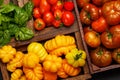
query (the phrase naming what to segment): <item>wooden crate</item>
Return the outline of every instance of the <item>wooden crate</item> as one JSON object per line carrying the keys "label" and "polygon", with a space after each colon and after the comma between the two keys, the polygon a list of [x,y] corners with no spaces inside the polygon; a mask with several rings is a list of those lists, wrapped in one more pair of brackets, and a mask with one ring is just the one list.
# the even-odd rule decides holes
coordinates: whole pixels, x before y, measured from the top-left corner
{"label": "wooden crate", "polygon": [[[74,2],[75,6],[75,10],[73,11],[75,18],[75,23],[70,27],[62,27],[57,29],[57,28],[52,27],[48,27],[43,30],[39,31],[35,31],[33,27],[33,21],[35,20],[31,19],[32,20],[28,21],[29,28],[33,30],[35,34],[35,35],[32,39],[25,41],[17,41],[14,39],[13,38],[9,44],[16,48],[17,50],[26,51],[26,46],[30,43],[34,41],[40,42],[44,42],[44,41],[52,38],[59,34],[70,35],[74,36],[75,40],[76,40],[76,44],[79,49],[85,50],[82,42],[82,39],[80,31],[80,26],[78,25],[79,23],[77,19],[78,14],[77,14],[76,10],[77,6],[75,2],[75,0],[71,0]],[[72,77],[70,77],[66,79],[62,79],[65,80],[86,80],[91,78],[91,74],[90,76],[89,71],[87,60],[86,63],[86,64],[82,69],[82,74],[81,72],[78,76]],[[0,63],[0,67],[3,79],[4,80],[10,80],[10,77],[6,68],[6,65],[1,62]],[[28,1],[30,0],[18,0],[18,3],[16,0],[12,0],[12,2],[15,2],[13,3],[20,5],[18,6],[22,6]],[[7,1],[9,0],[5,0]]]}
{"label": "wooden crate", "polygon": [[[120,68],[120,64],[116,63],[114,63],[114,60],[111,65],[104,67],[99,67],[93,64],[90,57],[90,49],[86,43],[84,39],[84,35],[83,28],[84,27],[81,22],[79,17],[78,17],[77,18],[79,27],[82,40],[83,46],[87,54],[87,60],[90,71],[91,74],[93,74],[105,71],[117,68]],[[76,15],[79,16],[79,14],[80,10],[79,9],[77,5],[77,7],[77,8],[75,9],[77,9],[79,10],[75,10],[77,11],[76,12]],[[75,5],[76,5],[78,4],[76,2],[76,0],[74,1],[76,4]]]}

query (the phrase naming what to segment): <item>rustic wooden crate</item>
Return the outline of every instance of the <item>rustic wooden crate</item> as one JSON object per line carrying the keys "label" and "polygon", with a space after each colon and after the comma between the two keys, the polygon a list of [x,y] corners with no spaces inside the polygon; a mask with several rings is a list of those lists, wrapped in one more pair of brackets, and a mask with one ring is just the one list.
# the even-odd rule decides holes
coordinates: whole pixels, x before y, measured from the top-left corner
{"label": "rustic wooden crate", "polygon": [[[84,27],[81,22],[79,16],[79,12],[80,12],[79,8],[75,8],[79,10],[76,10],[76,14],[78,17],[77,18],[79,27],[82,40],[83,46],[87,54],[87,60],[89,68],[91,74],[93,74],[105,71],[117,68],[120,68],[120,64],[114,63],[114,61],[111,65],[104,67],[99,67],[93,64],[91,60],[90,55],[89,56],[90,52],[89,54],[90,49],[86,43],[84,39],[84,35],[83,28]],[[77,5],[76,1],[77,0],[73,1],[75,2],[75,5]],[[78,7],[79,6],[77,6],[77,7]]]}
{"label": "rustic wooden crate", "polygon": [[[17,41],[13,38],[9,44],[16,48],[17,50],[26,51],[26,46],[30,43],[34,41],[40,42],[44,42],[44,41],[52,38],[59,34],[61,34],[68,35],[66,34],[73,35],[75,37],[76,43],[78,48],[84,50],[85,50],[83,45],[82,40],[83,39],[81,35],[79,23],[77,19],[78,15],[77,8],[76,10],[77,6],[75,0],[71,0],[74,2],[75,6],[75,10],[73,11],[75,18],[75,23],[70,27],[62,27],[57,29],[53,27],[48,27],[43,30],[39,31],[35,31],[33,27],[33,24],[34,20],[32,19],[29,21],[28,22],[29,28],[33,30],[35,34],[35,35],[32,39],[25,41]],[[66,79],[62,79],[65,80],[86,80],[91,78],[91,74],[90,76],[87,60],[86,62],[86,64],[82,69],[82,74],[81,72],[78,76],[72,77],[70,77]],[[9,72],[8,72],[6,68],[6,64],[3,64],[1,61],[0,64],[0,69],[2,74],[3,80],[10,80]],[[11,0],[11,1],[20,6],[22,6],[28,1],[30,0],[18,0],[18,2],[15,0]],[[10,0],[5,0],[5,3],[8,3],[9,1]]]}

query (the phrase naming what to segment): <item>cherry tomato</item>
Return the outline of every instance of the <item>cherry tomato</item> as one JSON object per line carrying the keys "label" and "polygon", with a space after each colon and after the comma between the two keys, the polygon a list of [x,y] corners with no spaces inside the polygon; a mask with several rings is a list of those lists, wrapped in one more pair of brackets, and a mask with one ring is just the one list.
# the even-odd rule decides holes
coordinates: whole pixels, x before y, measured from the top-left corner
{"label": "cherry tomato", "polygon": [[65,26],[71,26],[74,22],[74,16],[72,12],[68,11],[64,11],[63,15],[62,16],[62,21]]}
{"label": "cherry tomato", "polygon": [[103,47],[99,47],[95,49],[90,52],[90,56],[93,64],[94,64],[100,67],[104,67],[110,65],[112,62],[112,56],[110,51]]}
{"label": "cherry tomato", "polygon": [[52,25],[53,19],[54,21],[54,17],[52,13],[53,12],[48,11],[50,12],[45,12],[43,15],[43,19],[45,22],[47,26],[48,26]]}
{"label": "cherry tomato", "polygon": [[40,1],[41,0],[32,0],[32,1],[34,5],[34,7],[39,7]]}
{"label": "cherry tomato", "polygon": [[74,8],[74,3],[70,1],[66,1],[68,2],[65,2],[63,6],[64,6],[65,10],[72,11]]}
{"label": "cherry tomato", "polygon": [[93,31],[88,31],[90,32],[86,32],[84,36],[86,44],[93,48],[95,48],[99,46],[100,46],[101,43],[100,36],[97,32]]}
{"label": "cherry tomato", "polygon": [[39,9],[39,7],[38,9],[37,7],[33,9],[33,14],[34,18],[40,18],[41,16]]}
{"label": "cherry tomato", "polygon": [[91,26],[93,27],[91,28],[97,32],[103,32],[107,30],[108,29],[108,25],[105,19],[103,18],[105,17],[100,17],[100,18],[92,22]]}
{"label": "cherry tomato", "polygon": [[41,30],[45,28],[45,23],[41,18],[37,18],[34,22],[34,28],[37,30]]}
{"label": "cherry tomato", "polygon": [[56,20],[58,20],[62,18],[62,11],[58,9],[57,8],[54,12],[54,16]]}
{"label": "cherry tomato", "polygon": [[56,4],[58,0],[47,0],[48,3],[52,5]]}

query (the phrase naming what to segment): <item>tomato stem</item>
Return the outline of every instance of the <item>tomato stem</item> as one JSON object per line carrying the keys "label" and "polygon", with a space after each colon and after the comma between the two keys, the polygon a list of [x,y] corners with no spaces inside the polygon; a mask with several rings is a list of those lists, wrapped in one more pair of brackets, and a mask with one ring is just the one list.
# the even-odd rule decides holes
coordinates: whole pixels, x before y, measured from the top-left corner
{"label": "tomato stem", "polygon": [[103,54],[103,50],[101,48],[98,53],[98,55],[102,55]]}

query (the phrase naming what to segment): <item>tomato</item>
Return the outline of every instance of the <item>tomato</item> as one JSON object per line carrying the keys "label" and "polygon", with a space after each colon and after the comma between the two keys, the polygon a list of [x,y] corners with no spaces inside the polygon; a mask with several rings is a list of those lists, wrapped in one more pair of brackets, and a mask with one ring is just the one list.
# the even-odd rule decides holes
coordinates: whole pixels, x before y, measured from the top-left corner
{"label": "tomato", "polygon": [[41,0],[32,0],[32,1],[34,5],[34,7],[39,7],[40,1]]}
{"label": "tomato", "polygon": [[52,23],[55,28],[61,27],[62,25],[62,21],[60,20],[54,20]]}
{"label": "tomato", "polygon": [[54,12],[54,16],[56,20],[58,20],[62,18],[62,11],[60,9],[56,9]]}
{"label": "tomato", "polygon": [[68,1],[63,4],[65,5],[63,5],[65,10],[72,11],[74,8],[74,3],[70,1]]}
{"label": "tomato", "polygon": [[120,63],[120,48],[115,49],[112,53],[112,56],[113,60],[117,62],[118,63]]}
{"label": "tomato", "polygon": [[102,8],[102,13],[104,17],[109,25],[116,25],[120,23],[120,1],[118,0],[116,1],[111,1],[104,4]]}
{"label": "tomato", "polygon": [[86,32],[84,36],[86,44],[93,48],[95,48],[99,46],[100,46],[101,43],[100,36],[97,32],[93,31],[88,31],[90,32]]}
{"label": "tomato", "polygon": [[33,9],[33,14],[34,18],[40,18],[41,16],[39,9],[39,7],[38,9],[37,7]]}
{"label": "tomato", "polygon": [[62,10],[63,8],[63,4],[62,0],[58,0],[56,4],[52,5],[51,11],[53,12],[57,9]]}
{"label": "tomato", "polygon": [[78,6],[78,8],[83,8],[83,6],[87,4],[87,2],[88,4],[90,0],[76,0],[76,2]]}
{"label": "tomato", "polygon": [[46,12],[50,11],[51,6],[50,5],[46,0],[40,0],[40,4],[39,9],[40,7],[40,13],[43,14]]}
{"label": "tomato", "polygon": [[52,5],[56,4],[58,0],[47,0],[48,3]]}
{"label": "tomato", "polygon": [[45,28],[45,23],[41,18],[37,18],[34,22],[34,28],[37,30],[41,30]]}
{"label": "tomato", "polygon": [[92,31],[92,30],[91,26],[84,26],[83,29],[84,34],[90,31]]}
{"label": "tomato", "polygon": [[97,20],[99,17],[99,10],[95,5],[88,3],[90,4],[86,4],[80,12],[80,19],[83,24],[85,24],[90,25],[92,21],[93,20]]}
{"label": "tomato", "polygon": [[52,13],[52,12],[49,11],[49,12],[44,13],[43,15],[43,19],[47,26],[50,26],[52,23],[54,19],[54,17]]}
{"label": "tomato", "polygon": [[110,48],[111,49],[120,47],[120,25],[116,25],[111,27],[110,28],[109,30],[102,33],[101,36],[101,41],[103,45],[107,48]]}
{"label": "tomato", "polygon": [[105,3],[110,1],[112,0],[92,0],[93,4],[98,5],[96,6],[101,6]]}
{"label": "tomato", "polygon": [[93,27],[91,28],[97,32],[103,32],[107,30],[108,29],[108,25],[105,19],[103,18],[105,17],[100,17],[100,18],[92,22],[91,26]]}
{"label": "tomato", "polygon": [[74,17],[73,13],[69,11],[65,11],[62,16],[62,21],[65,26],[71,26],[74,22]]}
{"label": "tomato", "polygon": [[92,63],[100,67],[105,67],[111,64],[112,62],[112,57],[111,52],[106,49],[107,48],[101,47],[99,47],[95,49],[90,52],[90,55]]}

